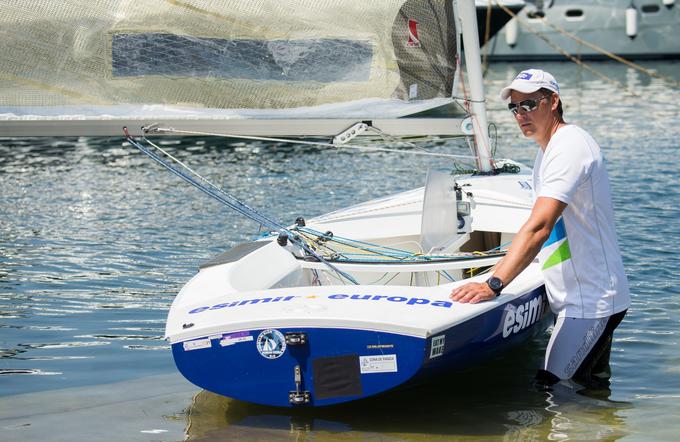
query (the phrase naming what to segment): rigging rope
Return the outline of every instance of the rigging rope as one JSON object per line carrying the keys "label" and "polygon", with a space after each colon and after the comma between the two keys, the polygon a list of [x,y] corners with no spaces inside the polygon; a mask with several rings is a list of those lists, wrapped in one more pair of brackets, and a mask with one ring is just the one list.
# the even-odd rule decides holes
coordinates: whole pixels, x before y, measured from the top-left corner
{"label": "rigging rope", "polygon": [[[303,249],[307,253],[326,265],[342,277],[356,284],[358,283],[349,275],[335,267],[316,251],[325,248],[330,259],[337,259],[342,256],[348,260],[357,261],[362,257],[364,262],[375,262],[375,259],[368,259],[365,257],[380,257],[383,262],[385,258],[389,260],[408,261],[430,261],[446,259],[452,259],[453,255],[425,255],[387,246],[383,246],[362,241],[333,236],[330,232],[323,233],[307,227],[300,226],[290,229],[252,208],[226,192],[162,148],[146,138],[142,139],[172,161],[168,162],[149,148],[131,137],[125,130],[128,142],[162,166],[185,181],[217,200],[245,216],[274,231],[285,232],[289,240]],[[330,247],[327,243],[334,243],[363,253],[349,252],[342,252]]]}
{"label": "rigging rope", "polygon": [[283,229],[283,225],[260,213],[226,192],[197,173],[180,161],[161,148],[144,137],[144,141],[182,167],[178,168],[171,163],[165,160],[150,149],[126,134],[128,142],[148,156],[166,169],[213,198],[261,225],[275,231]]}
{"label": "rigging rope", "polygon": [[127,141],[166,169],[201,191],[245,216],[272,230],[287,234],[289,240],[318,261],[324,264],[343,278],[357,285],[359,284],[352,276],[332,265],[297,235],[277,222],[255,210],[228,193],[194,171],[186,165],[146,138],[142,138],[147,143],[164,154],[173,162],[180,165],[179,167],[164,159],[129,135],[127,128],[123,128]]}
{"label": "rigging rope", "polygon": [[[331,270],[329,276],[336,274],[340,282],[348,281],[356,285],[360,284],[352,276],[336,267],[329,260],[336,262],[373,264],[398,262],[407,263],[427,263],[446,262],[475,259],[481,257],[500,259],[506,252],[502,245],[490,250],[479,252],[432,255],[419,253],[335,236],[330,232],[322,233],[302,225],[288,228],[245,204],[199,174],[180,160],[146,138],[142,137],[145,142],[162,154],[165,158],[155,152],[129,135],[127,128],[123,128],[128,142],[166,169],[213,198],[251,219],[284,235],[294,245],[300,248],[308,256],[323,264]],[[444,270],[435,270],[438,283],[442,274],[450,281],[456,280]],[[397,277],[403,271],[397,271],[386,283]],[[385,272],[375,283],[385,278],[389,272]],[[313,269],[315,281],[319,279],[318,273]]]}
{"label": "rigging rope", "polygon": [[[366,252],[372,255],[378,255],[389,258],[396,259],[405,259],[421,254],[415,254],[412,252],[387,246],[383,246],[362,241],[328,235],[328,233],[322,233],[306,227],[299,227],[297,230],[302,233],[315,236],[325,242],[332,242]],[[435,256],[423,257],[424,261],[434,257]],[[343,253],[346,255],[358,255],[358,253]],[[326,247],[330,250],[334,250],[329,247]]]}
{"label": "rigging rope", "polygon": [[[505,254],[504,248],[511,243],[505,243],[487,251],[464,252],[453,254],[425,254],[367,242],[335,236],[329,232],[323,233],[307,227],[299,227],[294,229],[319,248],[328,251],[330,258],[337,262],[343,259],[353,262],[389,262],[393,261],[404,262],[432,262],[453,260],[484,256],[501,256]],[[358,252],[351,252],[334,249],[331,244],[345,246]]]}

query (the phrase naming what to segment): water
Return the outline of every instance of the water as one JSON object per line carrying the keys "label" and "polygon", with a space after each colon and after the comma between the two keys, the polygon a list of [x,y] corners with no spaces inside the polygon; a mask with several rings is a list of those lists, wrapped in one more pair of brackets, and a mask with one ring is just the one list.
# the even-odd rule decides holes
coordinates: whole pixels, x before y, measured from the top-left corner
{"label": "water", "polygon": [[[204,261],[232,245],[258,235],[258,227],[184,185],[118,139],[0,139],[0,440],[149,440],[288,439],[471,440],[675,440],[680,428],[680,348],[677,344],[680,316],[677,242],[680,237],[680,201],[677,153],[680,146],[680,90],[618,64],[596,63],[592,66],[639,95],[632,95],[572,64],[544,63],[561,84],[567,120],[587,128],[601,144],[608,161],[620,244],[633,295],[633,306],[616,333],[612,357],[613,380],[610,396],[588,397],[564,392],[551,396],[533,391],[528,385],[544,349],[546,336],[502,359],[417,390],[328,410],[286,411],[232,401],[197,389],[177,375],[167,343],[162,339],[166,314],[174,295]],[[231,143],[209,138],[163,139],[165,147],[213,180],[275,218],[291,223],[299,215],[309,217],[358,202],[423,185],[427,167],[443,166],[437,159],[382,153],[337,152],[261,143]],[[498,154],[531,164],[536,146],[522,138],[510,114],[494,96],[524,65],[492,64],[486,82],[490,103],[490,120],[498,124]],[[680,62],[648,62],[644,66],[680,81]],[[430,142],[426,147],[439,152],[466,153],[460,141]]]}

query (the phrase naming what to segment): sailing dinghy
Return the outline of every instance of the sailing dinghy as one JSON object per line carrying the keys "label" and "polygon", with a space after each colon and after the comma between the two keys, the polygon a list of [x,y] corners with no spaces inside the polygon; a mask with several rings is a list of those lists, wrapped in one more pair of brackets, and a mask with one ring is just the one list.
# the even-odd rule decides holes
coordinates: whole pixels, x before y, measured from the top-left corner
{"label": "sailing dinghy", "polygon": [[[515,163],[494,161],[490,156],[474,2],[395,0],[368,3],[351,0],[294,2],[276,0],[212,2],[205,0],[146,2],[70,0],[53,4],[31,0],[2,6],[0,65],[0,128],[7,136],[112,135],[129,126],[128,141],[179,177],[266,228],[269,235],[234,247],[202,266],[176,297],[168,315],[166,333],[177,367],[188,380],[212,392],[251,402],[286,407],[324,406],[365,398],[444,371],[480,363],[539,333],[548,315],[541,271],[534,262],[495,299],[475,305],[452,303],[447,294],[462,281],[487,279],[483,272],[503,257],[506,247],[529,214],[531,206],[531,171]],[[144,137],[148,133],[212,135],[264,139],[292,135],[303,143],[335,148],[370,148],[366,142],[352,145],[358,136],[370,135],[387,141],[399,136],[474,135],[475,173],[458,175],[430,170],[424,187],[290,224],[271,219],[207,180]],[[470,95],[461,107],[452,92],[459,89],[460,28],[464,42]],[[456,156],[409,149],[404,154],[440,155],[447,162]]]}
{"label": "sailing dinghy", "polygon": [[206,263],[178,294],[168,316],[166,332],[178,368],[189,381],[212,392],[250,402],[284,407],[323,406],[369,397],[442,372],[479,363],[535,335],[549,316],[541,271],[534,262],[495,300],[478,304],[456,304],[448,298],[451,289],[464,280],[486,280],[487,275],[475,275],[475,269],[489,268],[504,256],[504,249],[528,216],[532,204],[530,171],[513,162],[505,163],[514,173],[495,173],[499,165],[489,158],[483,103],[483,94],[473,3],[461,1],[458,13],[463,24],[473,23],[464,34],[468,75],[472,92],[472,124],[476,132],[479,174],[460,176],[430,170],[425,187],[365,203],[307,220],[299,218],[294,226],[281,226],[237,201],[233,207],[271,229],[272,234],[257,241],[241,244]]}
{"label": "sailing dinghy", "polygon": [[[478,304],[457,304],[447,298],[451,290],[472,269],[493,266],[503,255],[498,246],[511,238],[526,218],[532,201],[524,185],[530,178],[523,169],[519,174],[466,177],[454,182],[450,175],[430,173],[426,187],[344,209],[287,229],[288,233],[237,246],[205,264],[183,288],[172,304],[166,329],[177,367],[188,380],[209,391],[246,401],[277,406],[324,406],[368,397],[449,369],[463,368],[488,359],[537,334],[548,312],[540,268],[534,262],[498,298]],[[299,235],[322,259],[317,259],[292,243],[286,235]],[[457,186],[466,190],[460,200],[456,199]],[[470,279],[484,281],[489,275],[479,275]],[[436,243],[434,253],[421,252]]]}

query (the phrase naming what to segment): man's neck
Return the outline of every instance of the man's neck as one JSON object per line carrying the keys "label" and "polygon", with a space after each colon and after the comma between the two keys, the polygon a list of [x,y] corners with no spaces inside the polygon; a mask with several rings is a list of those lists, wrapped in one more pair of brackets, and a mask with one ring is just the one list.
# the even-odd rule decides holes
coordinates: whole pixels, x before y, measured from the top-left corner
{"label": "man's neck", "polygon": [[564,120],[556,118],[546,129],[543,135],[539,139],[538,136],[535,140],[541,148],[544,153],[552,137],[557,131],[560,128],[566,125]]}

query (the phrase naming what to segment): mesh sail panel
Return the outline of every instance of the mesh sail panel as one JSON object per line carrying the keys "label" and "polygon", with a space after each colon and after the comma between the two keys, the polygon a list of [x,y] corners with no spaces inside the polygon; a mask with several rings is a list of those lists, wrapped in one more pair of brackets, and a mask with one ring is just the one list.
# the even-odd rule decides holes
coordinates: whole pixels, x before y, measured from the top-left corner
{"label": "mesh sail panel", "polygon": [[[399,116],[405,112],[400,105],[432,100],[431,108],[449,98],[454,70],[455,45],[450,2],[325,0],[214,0],[60,0],[5,0],[0,6],[0,119],[25,118],[105,118],[118,115],[156,116],[169,114],[188,118],[241,117],[286,117],[319,111],[313,115],[341,118],[349,111],[373,117]],[[366,103],[388,103],[374,109]]]}

